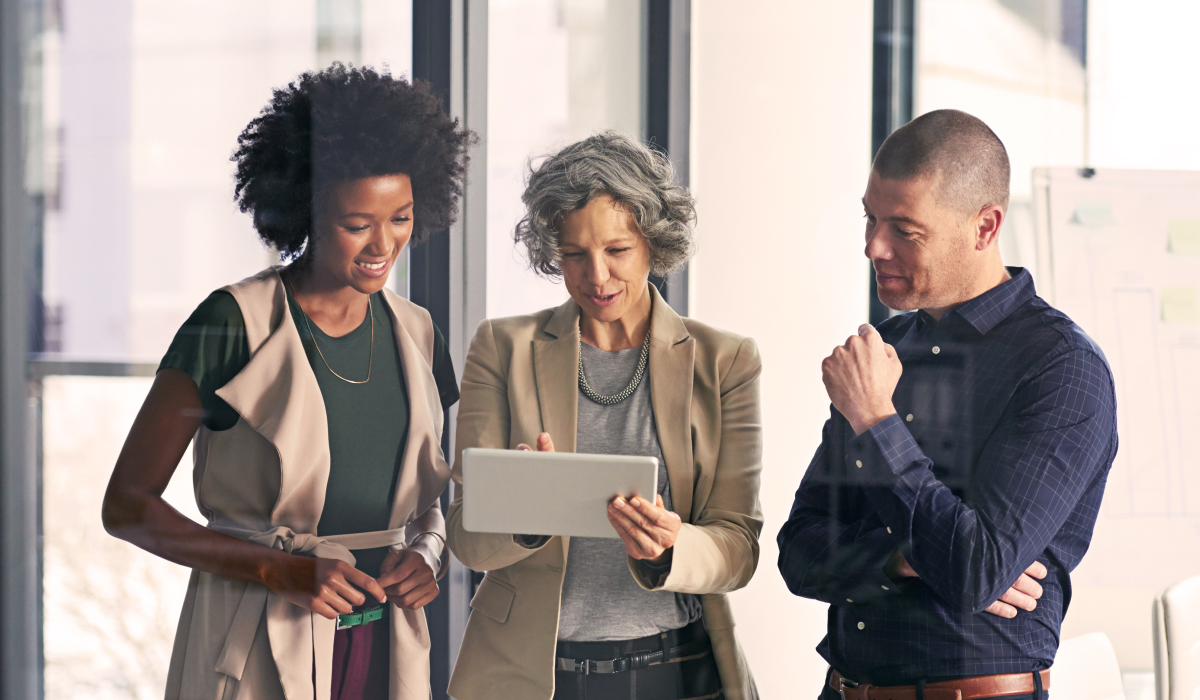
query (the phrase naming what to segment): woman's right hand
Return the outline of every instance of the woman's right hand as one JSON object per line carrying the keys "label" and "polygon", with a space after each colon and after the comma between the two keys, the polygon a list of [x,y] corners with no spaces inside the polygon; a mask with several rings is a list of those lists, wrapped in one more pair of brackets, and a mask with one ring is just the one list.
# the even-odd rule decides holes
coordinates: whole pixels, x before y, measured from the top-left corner
{"label": "woman's right hand", "polygon": [[[550,435],[544,432],[539,434],[536,440],[537,451],[542,452],[555,452],[554,445]],[[515,449],[523,451],[534,451],[531,447],[524,443],[519,443]]]}
{"label": "woman's right hand", "polygon": [[[514,540],[520,545],[529,549],[535,549],[544,545],[549,538],[548,536],[526,535],[514,535]],[[555,451],[551,436],[544,432],[539,434],[536,440],[537,451],[542,452],[553,452]],[[522,451],[534,451],[531,447],[524,443],[519,443],[515,449]]]}
{"label": "woman's right hand", "polygon": [[338,615],[351,613],[354,606],[368,602],[364,590],[382,603],[386,601],[386,595],[375,579],[340,560],[291,555],[270,570],[264,582],[268,588],[289,602],[330,619],[336,619]]}

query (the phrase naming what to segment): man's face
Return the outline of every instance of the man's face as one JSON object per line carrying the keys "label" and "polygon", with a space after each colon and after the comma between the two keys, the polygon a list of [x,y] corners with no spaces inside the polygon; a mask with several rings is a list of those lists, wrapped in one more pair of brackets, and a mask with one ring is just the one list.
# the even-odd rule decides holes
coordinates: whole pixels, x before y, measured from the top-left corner
{"label": "man's face", "polygon": [[863,202],[867,221],[865,255],[871,260],[876,276],[879,298],[889,308],[903,310],[947,308],[970,298],[978,272],[979,260],[971,230],[971,223],[958,212],[939,203],[936,198],[936,177],[923,176],[907,180],[885,179],[872,170]]}

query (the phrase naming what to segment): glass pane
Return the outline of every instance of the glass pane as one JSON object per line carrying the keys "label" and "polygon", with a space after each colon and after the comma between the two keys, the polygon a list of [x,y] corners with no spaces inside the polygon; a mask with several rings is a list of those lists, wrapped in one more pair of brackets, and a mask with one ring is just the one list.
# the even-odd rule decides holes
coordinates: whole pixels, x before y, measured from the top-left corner
{"label": "glass pane", "polygon": [[[145,377],[47,377],[43,382],[43,519],[45,687],[48,700],[85,698],[161,699],[175,630],[190,571],[106,534],[98,517],[107,481],[122,444],[152,380]],[[187,517],[203,522],[191,495],[190,449],[164,497]]]}
{"label": "glass pane", "polygon": [[511,231],[523,214],[521,199],[528,160],[605,129],[616,129],[641,139],[644,134],[644,78],[645,4],[642,0],[495,0],[489,4],[488,59],[487,210],[488,249],[487,316],[492,317],[526,313],[558,304],[567,297],[561,285],[541,280],[528,270],[522,252],[514,249]]}
{"label": "glass pane", "polygon": [[[1006,264],[1035,268],[1035,251],[1031,174],[1034,166],[1079,165],[1085,161],[1085,98],[1085,0],[918,0],[915,25],[914,116],[942,108],[958,108],[981,118],[996,132],[1008,150],[1012,168],[1011,199],[1001,249]],[[964,27],[987,27],[987,31],[966,31]]]}
{"label": "glass pane", "polygon": [[[411,2],[362,0],[351,3],[310,0],[171,2],[160,0],[61,0],[61,22],[46,28],[43,127],[46,192],[42,268],[46,323],[44,350],[93,359],[157,361],[182,321],[211,290],[257,272],[276,260],[232,202],[232,154],[238,135],[269,99],[272,87],[284,85],[302,72],[337,61],[390,65],[395,73],[408,74],[411,66]],[[402,278],[393,286],[408,289]]]}

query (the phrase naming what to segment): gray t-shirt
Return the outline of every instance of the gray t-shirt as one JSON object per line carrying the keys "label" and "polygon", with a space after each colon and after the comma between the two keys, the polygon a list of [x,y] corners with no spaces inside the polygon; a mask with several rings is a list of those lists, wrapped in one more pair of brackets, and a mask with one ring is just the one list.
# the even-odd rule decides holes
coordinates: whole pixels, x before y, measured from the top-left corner
{"label": "gray t-shirt", "polygon": [[[666,591],[646,591],[637,584],[629,570],[623,541],[619,539],[572,537],[570,543],[562,594],[558,639],[566,641],[604,641],[633,639],[683,627],[701,617],[701,604],[697,596]],[[667,509],[673,509],[670,487],[654,419],[648,369],[632,396],[610,407],[595,403],[580,391],[578,401],[577,452],[582,453],[657,457],[659,461],[658,490]],[[602,395],[614,395],[625,389],[635,373],[641,347],[614,352],[606,352],[584,343],[581,348],[586,377],[591,388]]]}

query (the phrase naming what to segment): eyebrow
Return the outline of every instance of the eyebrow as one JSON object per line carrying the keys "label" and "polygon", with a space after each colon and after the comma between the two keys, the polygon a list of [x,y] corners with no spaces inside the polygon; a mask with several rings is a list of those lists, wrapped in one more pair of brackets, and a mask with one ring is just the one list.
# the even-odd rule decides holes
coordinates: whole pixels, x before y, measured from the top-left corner
{"label": "eyebrow", "polygon": [[[349,212],[341,215],[339,218],[346,218],[358,216],[361,217],[371,217],[372,214],[364,212]],[[397,213],[413,207],[414,203],[411,201],[397,209],[392,213]]]}
{"label": "eyebrow", "polygon": [[[910,217],[900,215],[896,216],[885,217],[883,221],[906,223],[918,227],[924,228],[925,224]],[[867,205],[863,197],[862,203],[867,213],[871,214],[870,208]]]}

